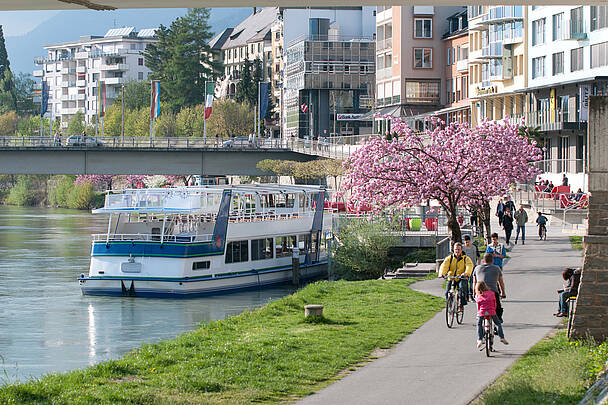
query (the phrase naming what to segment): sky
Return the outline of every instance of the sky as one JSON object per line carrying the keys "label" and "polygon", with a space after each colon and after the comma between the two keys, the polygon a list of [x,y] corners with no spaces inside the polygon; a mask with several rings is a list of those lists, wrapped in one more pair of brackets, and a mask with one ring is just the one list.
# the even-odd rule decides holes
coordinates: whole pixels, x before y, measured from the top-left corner
{"label": "sky", "polygon": [[43,22],[57,15],[61,11],[57,10],[48,10],[44,11],[4,11],[0,12],[0,23],[3,27],[5,37],[6,36],[20,36],[26,34],[34,29]]}

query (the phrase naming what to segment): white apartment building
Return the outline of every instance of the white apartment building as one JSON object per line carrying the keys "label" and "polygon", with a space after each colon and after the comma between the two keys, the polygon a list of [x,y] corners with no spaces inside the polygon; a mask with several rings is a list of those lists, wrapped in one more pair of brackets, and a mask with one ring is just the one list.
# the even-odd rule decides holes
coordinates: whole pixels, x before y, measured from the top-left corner
{"label": "white apartment building", "polygon": [[608,95],[608,6],[530,6],[528,12],[528,75],[530,79],[528,87],[520,91],[527,95],[527,120],[531,126],[539,126],[544,136],[545,156],[546,164],[544,168],[555,184],[559,184],[563,173],[567,174],[573,187],[585,189],[586,134],[588,117],[588,96],[593,95]]}
{"label": "white apartment building", "polygon": [[33,72],[34,76],[47,83],[49,94],[47,115],[61,120],[61,125],[65,127],[73,115],[80,111],[84,113],[86,122],[90,122],[97,113],[97,88],[98,80],[106,84],[106,105],[109,106],[115,98],[120,97],[122,85],[130,80],[147,80],[151,71],[146,67],[142,53],[149,43],[156,42],[154,29],[143,29],[137,32],[134,27],[112,28],[103,36],[83,36],[77,41],[45,46],[47,53],[45,57],[36,58],[34,62],[42,68]]}

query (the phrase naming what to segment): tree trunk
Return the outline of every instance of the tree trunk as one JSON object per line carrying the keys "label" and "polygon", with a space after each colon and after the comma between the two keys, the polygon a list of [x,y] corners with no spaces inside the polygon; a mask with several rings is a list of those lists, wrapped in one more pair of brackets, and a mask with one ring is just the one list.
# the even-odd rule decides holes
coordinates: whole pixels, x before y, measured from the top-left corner
{"label": "tree trunk", "polygon": [[485,201],[482,205],[480,211],[481,216],[480,217],[481,222],[480,227],[482,226],[485,227],[485,238],[488,245],[491,241],[491,226],[490,222],[491,214],[490,205],[488,201]]}
{"label": "tree trunk", "polygon": [[462,242],[462,237],[460,225],[458,221],[456,212],[448,212],[448,229],[451,235],[451,240],[453,244],[457,242]]}

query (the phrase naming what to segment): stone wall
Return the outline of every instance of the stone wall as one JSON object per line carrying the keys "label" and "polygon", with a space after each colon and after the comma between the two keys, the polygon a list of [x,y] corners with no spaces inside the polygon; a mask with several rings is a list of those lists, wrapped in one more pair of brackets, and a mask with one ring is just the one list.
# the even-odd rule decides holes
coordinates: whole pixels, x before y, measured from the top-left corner
{"label": "stone wall", "polygon": [[590,201],[588,219],[588,234],[583,238],[584,248],[584,256],[582,276],[570,334],[571,338],[583,338],[590,336],[599,341],[608,340],[608,118],[608,97],[592,96],[589,103],[589,116],[587,144],[588,157]]}

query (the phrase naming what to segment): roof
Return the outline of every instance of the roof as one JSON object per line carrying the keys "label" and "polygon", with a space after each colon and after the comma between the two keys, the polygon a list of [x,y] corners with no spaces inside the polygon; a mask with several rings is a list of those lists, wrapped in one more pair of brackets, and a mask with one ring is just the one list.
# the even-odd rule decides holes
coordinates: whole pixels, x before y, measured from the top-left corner
{"label": "roof", "polygon": [[215,37],[209,42],[209,46],[214,50],[220,50],[226,41],[233,31],[233,28],[226,28]]}
{"label": "roof", "polygon": [[135,27],[124,27],[122,28],[115,28],[108,30],[104,36],[105,37],[126,36],[130,35],[135,29]]}
{"label": "roof", "polygon": [[[276,20],[279,9],[276,7],[265,7],[248,17],[235,27],[226,35],[226,30],[211,40],[210,44],[214,49],[226,49],[241,46],[245,46],[248,42],[257,41],[262,41],[270,31],[272,25]],[[227,36],[223,42],[220,48],[217,47],[223,36]]]}
{"label": "roof", "polygon": [[138,32],[137,35],[138,38],[151,38],[155,37],[156,33],[156,32],[158,28],[146,28],[148,29],[143,29]]}

